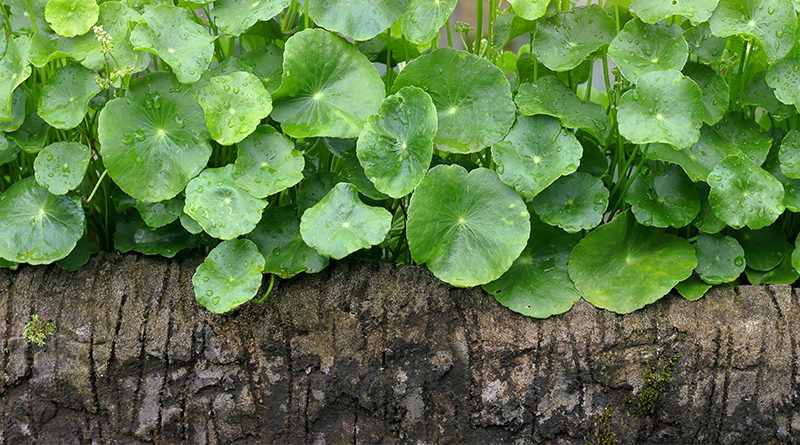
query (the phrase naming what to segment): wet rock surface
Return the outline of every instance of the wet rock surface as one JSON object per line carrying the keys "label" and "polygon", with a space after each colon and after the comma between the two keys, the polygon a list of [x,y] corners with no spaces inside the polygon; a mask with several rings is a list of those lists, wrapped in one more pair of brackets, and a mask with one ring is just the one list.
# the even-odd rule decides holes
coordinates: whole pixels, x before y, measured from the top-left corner
{"label": "wet rock surface", "polygon": [[[457,289],[439,281],[423,268],[353,261],[337,262],[321,273],[278,282],[262,306],[248,304],[225,316],[208,313],[195,302],[190,279],[200,260],[175,261],[132,255],[101,254],[74,274],[52,267],[20,267],[19,271],[0,270],[0,416],[0,444],[184,444],[376,444],[381,443],[470,444],[585,444],[593,440],[595,418],[606,406],[614,412],[612,427],[621,443],[795,443],[800,437],[798,346],[800,318],[797,292],[788,286],[716,288],[700,301],[690,302],[673,295],[626,317],[599,310],[581,300],[569,313],[544,320],[528,319],[509,311],[480,289]],[[637,416],[626,413],[645,385],[648,364],[666,356],[675,357],[672,376],[653,415]],[[42,348],[28,342],[22,335],[32,314],[57,326]]]}

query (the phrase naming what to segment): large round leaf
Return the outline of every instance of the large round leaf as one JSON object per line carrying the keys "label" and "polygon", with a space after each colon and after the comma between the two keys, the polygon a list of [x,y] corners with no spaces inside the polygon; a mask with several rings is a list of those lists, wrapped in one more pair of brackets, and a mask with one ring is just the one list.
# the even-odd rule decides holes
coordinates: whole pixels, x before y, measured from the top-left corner
{"label": "large round leaf", "polygon": [[258,21],[265,21],[273,18],[291,4],[291,0],[215,0],[214,7],[215,24],[224,34],[232,36],[238,36],[243,32],[252,26]]}
{"label": "large round leaf", "polygon": [[145,50],[154,54],[170,65],[178,79],[182,83],[191,83],[199,79],[202,72],[207,69],[212,59],[214,48],[213,42],[214,37],[210,36],[204,27],[190,19],[186,10],[182,8],[162,4],[155,7],[142,15],[142,21],[137,24],[130,36],[130,41],[136,50]]}
{"label": "large round leaf", "polygon": [[295,208],[289,207],[273,207],[265,210],[259,223],[246,237],[255,243],[265,259],[264,273],[273,273],[286,280],[302,272],[316,273],[324,269],[329,263],[328,257],[321,255],[303,241],[300,231],[300,219]]}
{"label": "large round leaf", "polygon": [[794,44],[794,32],[796,27],[797,15],[791,3],[785,0],[721,0],[709,20],[712,33],[719,37],[725,37],[741,34],[745,34],[753,37],[760,41],[770,61],[774,61],[782,58],[788,54]]}
{"label": "large round leaf", "polygon": [[245,72],[236,72],[230,75],[214,77],[199,91],[197,99],[204,111],[209,131],[213,139],[223,145],[230,145],[241,141],[255,130],[260,121],[270,113],[272,106],[270,94],[263,86],[259,78],[252,74]]}
{"label": "large round leaf", "polygon": [[478,167],[469,173],[459,165],[440,165],[431,169],[412,195],[407,222],[407,235],[412,258],[419,264],[426,263],[428,268],[440,279],[456,286],[466,287],[484,284],[500,277],[511,265],[525,247],[530,231],[530,216],[519,194],[501,182],[494,171]]}
{"label": "large round leaf", "polygon": [[438,36],[440,29],[455,10],[458,0],[409,0],[408,5],[401,22],[401,28],[403,37],[409,41],[419,45],[428,43],[434,38]]}
{"label": "large round leaf", "polygon": [[631,204],[633,213],[636,219],[640,224],[662,228],[671,227],[679,228],[687,225],[697,216],[700,210],[700,201],[695,186],[679,166],[672,164],[663,169],[655,170],[638,174],[632,183],[625,197],[625,201]]}
{"label": "large round leaf", "polygon": [[56,142],[44,148],[37,156],[34,162],[35,177],[37,182],[55,195],[63,195],[80,185],[89,162],[91,154],[90,149],[81,143],[69,142]]}
{"label": "large round leaf", "polygon": [[774,268],[780,264],[789,245],[782,228],[777,225],[773,225],[757,230],[751,230],[747,228],[728,232],[736,240],[743,250],[747,267],[759,271],[768,271]]}
{"label": "large round leaf", "polygon": [[391,26],[402,17],[408,5],[408,0],[373,0],[369,1],[335,0],[308,0],[308,15],[317,25],[356,40],[367,40],[374,37]]}
{"label": "large round leaf", "polygon": [[502,71],[487,60],[464,51],[457,51],[451,48],[441,48],[411,61],[400,73],[393,83],[393,93],[408,85],[420,87],[431,96],[438,113],[438,131],[434,140],[439,150],[456,153],[469,153],[479,151],[503,138],[512,124],[516,107],[511,96],[509,84]]}
{"label": "large round leaf", "polygon": [[73,37],[88,32],[98,19],[99,11],[99,7],[96,0],[49,0],[46,5],[45,10],[45,17],[51,28],[60,35],[66,37]]}
{"label": "large round leaf", "polygon": [[787,177],[795,179],[800,179],[800,131],[792,128],[784,137],[782,141],[779,153],[780,165],[781,170]]}
{"label": "large round leaf", "polygon": [[0,62],[0,121],[10,121],[13,119],[12,112],[12,99],[14,91],[19,85],[29,77],[32,69],[25,59],[28,41],[26,37],[18,37],[14,39],[6,41],[5,34],[0,32],[0,49],[4,49]]}
{"label": "large round leaf", "polygon": [[238,154],[233,171],[233,175],[237,185],[257,198],[263,198],[295,185],[303,179],[302,172],[305,164],[305,160],[300,152],[294,149],[294,142],[270,126],[265,125],[260,127],[238,145]]}
{"label": "large round leaf", "polygon": [[717,123],[728,109],[730,94],[727,82],[709,66],[694,62],[690,62],[684,67],[683,72],[686,76],[693,80],[701,88],[703,102],[705,107],[704,122],[710,125]]}
{"label": "large round leaf", "polygon": [[197,301],[213,313],[225,313],[252,299],[259,290],[262,279],[262,271],[264,267],[264,257],[259,253],[255,244],[249,240],[231,240],[222,242],[210,252],[203,263],[197,267],[196,271],[192,278]]}
{"label": "large round leaf", "polygon": [[759,229],[773,223],[784,210],[784,191],[781,183],[766,171],[752,163],[748,158],[741,154],[736,154],[725,158],[709,173],[707,182],[711,187],[709,202],[716,216],[730,226],[738,229],[744,226],[754,229]]}
{"label": "large round leaf", "polygon": [[216,238],[227,240],[249,233],[260,220],[266,202],[251,195],[237,185],[233,177],[233,164],[224,167],[207,169],[190,181],[186,188],[186,199],[184,211],[201,225],[206,233]]}
{"label": "large round leaf", "polygon": [[625,212],[617,216],[613,221],[598,228],[584,237],[572,251],[569,264],[569,275],[584,298],[595,306],[619,313],[630,313],[663,297],[678,283],[688,278],[698,263],[692,245],[684,239],[666,233],[659,229],[650,228],[639,225],[629,213]]}
{"label": "large round leaf", "polygon": [[632,0],[630,6],[631,8],[640,19],[648,23],[653,23],[670,18],[677,15],[690,20],[694,23],[701,23],[707,21],[720,0]]}
{"label": "large round leaf", "polygon": [[715,235],[701,234],[694,245],[698,261],[696,270],[698,274],[705,282],[715,285],[733,281],[745,270],[745,252],[736,240],[728,236],[719,234]]}
{"label": "large round leaf", "polygon": [[64,129],[70,129],[76,127],[83,119],[88,109],[88,102],[102,89],[95,81],[95,72],[76,64],[70,64],[57,69],[51,74],[42,90],[38,106],[38,114],[53,127]]}
{"label": "large round leaf", "polygon": [[593,228],[599,224],[608,205],[609,192],[600,180],[587,173],[576,172],[570,175],[559,178],[534,198],[532,202],[533,208],[538,216],[547,224],[556,225],[568,232],[572,233]]}
{"label": "large round leaf", "polygon": [[549,1],[545,0],[509,0],[509,3],[512,5],[514,14],[519,17],[525,20],[532,21],[542,17],[547,11]]}
{"label": "large round leaf", "polygon": [[568,264],[571,251],[581,238],[579,234],[568,234],[557,228],[547,225],[534,217],[531,221],[531,236],[526,247],[508,270],[498,279],[482,286],[484,290],[491,294],[503,305],[514,311],[530,317],[543,318],[568,311],[580,297],[569,277]]}
{"label": "large round leaf", "polygon": [[501,181],[515,188],[522,196],[534,197],[562,175],[567,175],[576,171],[582,154],[582,147],[573,134],[563,129],[557,120],[548,116],[535,115],[537,116],[519,116],[511,129],[504,139],[492,146],[492,157],[498,165],[498,171]]}
{"label": "large round leaf", "polygon": [[558,118],[563,126],[574,129],[581,129],[587,131],[600,141],[606,141],[610,128],[610,121],[604,107],[591,102],[584,102],[568,87],[562,83],[554,76],[544,76],[532,83],[527,82],[520,85],[515,100],[523,115],[529,115],[544,114]]}
{"label": "large round leaf", "polygon": [[664,142],[680,148],[687,148],[694,144],[699,138],[705,110],[700,89],[692,80],[683,76],[677,71],[661,71],[644,74],[640,77],[636,88],[623,94],[618,110],[619,132],[630,141],[637,144],[644,144],[654,142]]}
{"label": "large round leaf", "polygon": [[613,40],[616,33],[614,20],[598,5],[577,7],[554,15],[538,25],[535,31],[531,50],[541,62],[549,69],[555,71],[566,71],[575,68],[590,54]]}
{"label": "large round leaf", "polygon": [[33,177],[28,177],[12,185],[0,196],[0,239],[0,257],[10,261],[33,264],[46,264],[66,257],[75,246],[84,232],[84,213],[79,198],[75,196],[61,196],[53,195],[36,183]]}
{"label": "large round leaf", "polygon": [[775,63],[769,70],[766,77],[766,82],[774,91],[775,96],[780,102],[790,105],[794,105],[797,110],[800,111],[800,53],[795,53]]}
{"label": "large round leaf", "polygon": [[282,82],[280,88],[272,95],[273,103],[272,118],[282,123],[283,132],[295,138],[318,136],[345,138],[356,137],[369,116],[378,112],[385,93],[385,87],[372,63],[349,42],[340,37],[321,29],[306,29],[287,39],[285,46]]}
{"label": "large round leaf", "polygon": [[172,198],[185,188],[188,182],[204,168],[211,154],[211,148],[202,109],[191,96],[182,91],[182,87],[171,73],[160,72],[144,76],[132,81],[127,96],[110,101],[100,113],[98,131],[103,159],[110,176],[121,189],[131,196],[141,201],[154,202]]}
{"label": "large round leaf", "polygon": [[357,186],[349,183],[339,183],[318,203],[303,213],[300,224],[300,232],[304,241],[322,255],[329,256],[335,259],[341,259],[353,252],[381,243],[390,229],[392,217],[388,211],[382,208],[368,206],[359,199]]}
{"label": "large round leaf", "polygon": [[688,57],[688,44],[682,36],[683,30],[680,26],[669,23],[646,24],[639,20],[635,19],[628,22],[608,47],[608,54],[616,64],[624,77],[635,84],[642,75],[651,72],[672,70],[681,71]]}
{"label": "large round leaf", "polygon": [[371,116],[359,135],[357,143],[357,155],[366,175],[374,184],[376,189],[394,198],[399,198],[411,192],[425,175],[431,162],[433,151],[433,139],[437,131],[437,120],[436,109],[429,95],[419,88],[409,86],[401,89],[395,94],[383,100],[380,114]]}

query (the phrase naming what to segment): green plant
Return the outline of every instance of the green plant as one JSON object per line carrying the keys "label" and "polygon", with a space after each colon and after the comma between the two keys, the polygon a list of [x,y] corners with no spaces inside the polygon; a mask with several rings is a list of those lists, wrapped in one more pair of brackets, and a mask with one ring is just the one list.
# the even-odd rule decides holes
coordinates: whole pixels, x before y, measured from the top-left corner
{"label": "green plant", "polygon": [[[207,255],[193,279],[197,300],[214,313],[232,310],[255,296],[264,273],[283,278],[323,270],[331,260],[351,256],[401,263],[425,264],[438,278],[457,286],[482,286],[506,306],[527,316],[546,317],[566,311],[581,297],[599,307],[625,314],[655,301],[674,288],[688,299],[698,299],[713,285],[747,280],[753,284],[796,282],[800,253],[792,244],[800,231],[800,90],[800,45],[795,44],[798,3],[781,0],[706,0],[671,2],[604,0],[577,7],[564,0],[513,0],[507,10],[497,0],[477,1],[476,27],[449,20],[458,0],[373,0],[368,10],[329,0],[149,0],[10,0],[1,4],[0,74],[0,267],[53,263],[73,271],[100,249],[158,255]],[[465,49],[455,50],[454,30]],[[448,43],[439,48],[441,27]]]}
{"label": "green plant", "polygon": [[614,414],[612,410],[607,407],[601,413],[598,414],[594,423],[595,430],[594,431],[594,440],[586,445],[617,445],[619,442],[615,434],[612,430],[611,425],[613,420]]}
{"label": "green plant", "polygon": [[23,335],[28,341],[35,344],[40,347],[43,347],[48,336],[52,335],[55,329],[55,325],[51,323],[40,320],[37,314],[33,314],[30,321],[26,325]]}
{"label": "green plant", "polygon": [[654,357],[647,358],[645,362],[645,375],[643,380],[642,387],[635,396],[635,400],[628,398],[625,400],[626,404],[626,409],[632,414],[638,417],[643,417],[655,414],[662,407],[664,393],[667,384],[675,380],[672,374],[672,368],[680,355],[678,352],[673,354],[660,354]]}

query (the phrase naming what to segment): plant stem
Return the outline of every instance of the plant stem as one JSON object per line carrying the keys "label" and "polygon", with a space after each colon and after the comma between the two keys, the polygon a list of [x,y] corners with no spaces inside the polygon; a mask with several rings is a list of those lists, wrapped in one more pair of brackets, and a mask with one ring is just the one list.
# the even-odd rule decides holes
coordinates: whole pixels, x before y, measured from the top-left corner
{"label": "plant stem", "polygon": [[391,32],[389,28],[386,31],[387,36],[386,57],[386,68],[387,72],[386,89],[386,95],[390,95],[391,88],[393,83],[393,79],[389,73],[392,69],[391,64]]}
{"label": "plant stem", "polygon": [[261,299],[257,300],[252,300],[255,304],[260,305],[270,294],[273,288],[275,280],[275,274],[270,274],[271,276],[270,283],[267,290],[265,294]]}
{"label": "plant stem", "polygon": [[473,54],[479,54],[481,44],[482,36],[483,7],[483,0],[476,0],[476,14],[477,18],[476,29],[476,38],[474,43]]}
{"label": "plant stem", "polygon": [[450,22],[448,17],[445,25],[446,27],[447,39],[448,45],[451,49],[453,47],[453,43],[452,39],[451,28]]}
{"label": "plant stem", "polygon": [[[308,14],[309,8],[309,1],[305,0],[304,11],[304,29],[308,29],[309,27],[309,18]],[[273,277],[274,279],[274,274]]]}
{"label": "plant stem", "polygon": [[[32,28],[34,34],[38,34],[38,31],[31,2],[31,0],[26,0],[28,10],[30,17]],[[10,32],[10,27],[9,30]]]}
{"label": "plant stem", "polygon": [[101,184],[103,179],[107,174],[107,169],[105,169],[99,178],[88,198],[86,199],[85,203],[88,204],[93,198],[100,185]]}

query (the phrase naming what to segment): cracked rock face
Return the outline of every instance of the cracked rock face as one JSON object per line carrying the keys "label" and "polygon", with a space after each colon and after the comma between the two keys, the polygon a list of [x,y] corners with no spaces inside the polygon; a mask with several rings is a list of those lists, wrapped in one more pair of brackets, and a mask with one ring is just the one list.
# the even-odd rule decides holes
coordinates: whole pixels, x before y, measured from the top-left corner
{"label": "cracked rock face", "polygon": [[[622,443],[795,443],[800,437],[798,342],[800,323],[798,294],[788,286],[718,288],[696,303],[671,295],[641,311],[623,316],[599,310],[581,301],[567,314],[544,320],[525,318],[505,309],[480,289],[457,289],[439,281],[423,268],[351,261],[337,262],[321,273],[280,281],[262,306],[247,305],[226,316],[208,313],[194,301],[191,277],[200,260],[175,261],[132,255],[101,254],[74,274],[52,267],[20,267],[19,271],[0,270],[0,368],[0,444],[142,444],[238,444],[529,443],[584,444],[592,440],[595,416],[607,407],[616,413],[611,427]],[[646,359],[679,352],[660,407],[652,417],[638,418],[625,413],[624,402],[643,387]],[[56,324],[56,331],[41,349],[22,337],[31,314]]]}

